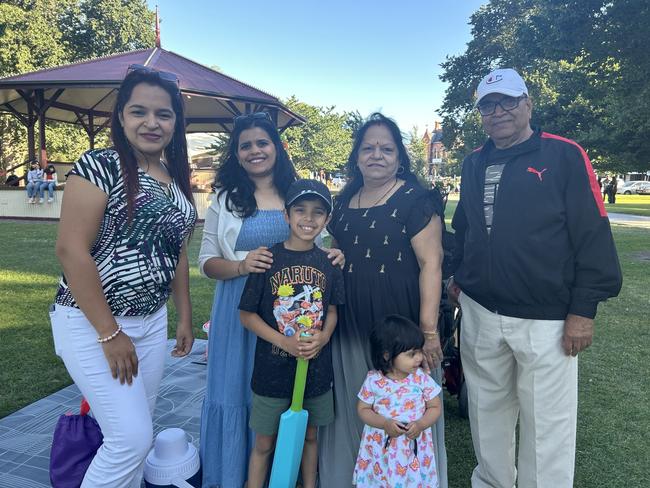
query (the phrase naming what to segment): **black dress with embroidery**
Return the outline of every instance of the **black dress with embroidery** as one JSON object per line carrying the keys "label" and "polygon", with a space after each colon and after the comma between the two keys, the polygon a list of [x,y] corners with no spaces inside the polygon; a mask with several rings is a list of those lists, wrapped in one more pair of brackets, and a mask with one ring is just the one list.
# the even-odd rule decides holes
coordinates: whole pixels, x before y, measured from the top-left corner
{"label": "black dress with embroidery", "polygon": [[389,314],[400,314],[419,324],[420,295],[419,290],[419,264],[409,241],[426,226],[433,216],[442,214],[442,200],[438,191],[426,191],[415,182],[406,181],[384,204],[369,208],[349,209],[349,200],[336,202],[328,229],[347,258],[344,270],[346,305],[339,310],[339,320],[332,342],[336,420],[319,433],[322,466],[337,466],[336,472],[320,474],[322,486],[349,486],[363,428],[363,424],[356,414],[357,394],[369,370],[373,369],[368,343],[370,329],[374,323]]}
{"label": "black dress with embroidery", "polygon": [[434,192],[427,192],[417,185],[407,182],[392,195],[384,205],[363,209],[348,209],[349,202],[336,202],[329,230],[347,258],[344,273],[347,299],[346,316],[353,322],[340,330],[343,338],[358,331],[367,338],[372,323],[390,313],[398,313],[419,324],[419,266],[410,242],[411,238],[420,232],[428,223],[433,215],[441,212],[439,200]]}

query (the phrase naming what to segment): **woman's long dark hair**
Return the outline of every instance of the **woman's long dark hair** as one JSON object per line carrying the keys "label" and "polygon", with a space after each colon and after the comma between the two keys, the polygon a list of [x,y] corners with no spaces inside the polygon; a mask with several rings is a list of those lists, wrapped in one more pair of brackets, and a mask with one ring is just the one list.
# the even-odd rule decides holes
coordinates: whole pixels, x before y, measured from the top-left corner
{"label": "woman's long dark hair", "polygon": [[359,191],[364,184],[363,176],[358,168],[358,153],[365,134],[369,128],[373,126],[382,125],[386,127],[392,135],[398,151],[398,159],[400,168],[396,177],[409,181],[417,182],[417,177],[411,172],[411,164],[409,156],[403,141],[401,132],[395,121],[376,111],[368,117],[364,123],[358,130],[355,136],[353,146],[346,165],[347,178],[347,182],[341,191],[338,198],[343,202],[347,201],[355,194]]}
{"label": "woman's long dark hair", "polygon": [[128,72],[119,89],[111,120],[111,136],[115,150],[118,152],[126,189],[128,221],[132,221],[133,215],[135,198],[139,190],[137,158],[126,136],[119,117],[129,100],[135,87],[141,83],[162,88],[170,95],[172,107],[176,117],[173,135],[169,144],[165,147],[164,152],[168,172],[185,197],[194,205],[194,201],[191,189],[187,147],[185,132],[184,106],[178,85],[166,79],[161,78],[156,71],[145,71],[136,70]]}
{"label": "woman's long dark hair", "polygon": [[257,204],[254,194],[256,187],[254,182],[240,164],[237,155],[240,135],[245,130],[257,127],[265,131],[268,135],[275,147],[276,153],[276,159],[273,170],[273,183],[283,200],[289,187],[297,178],[297,174],[288,154],[283,145],[277,130],[270,120],[251,117],[236,123],[229,140],[228,151],[217,171],[215,182],[219,196],[226,192],[226,208],[229,212],[233,212],[243,218],[253,215],[257,210]]}

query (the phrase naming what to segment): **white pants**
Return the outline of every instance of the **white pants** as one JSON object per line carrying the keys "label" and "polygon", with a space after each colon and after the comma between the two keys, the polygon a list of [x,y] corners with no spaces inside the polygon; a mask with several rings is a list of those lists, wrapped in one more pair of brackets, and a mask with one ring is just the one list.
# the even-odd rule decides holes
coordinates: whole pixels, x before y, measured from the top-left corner
{"label": "white pants", "polygon": [[[469,416],[473,443],[478,464],[474,470],[471,481],[473,488],[513,488],[516,481],[519,488],[569,488],[573,486],[577,410],[577,358],[565,355],[561,345],[564,326],[564,320],[530,320],[498,315],[484,308],[462,292],[459,299],[462,308],[461,345],[461,356],[468,393]],[[515,429],[519,417],[519,432],[518,471],[515,467]]]}
{"label": "white pants", "polygon": [[71,377],[89,403],[93,414],[101,428],[104,440],[85,475],[81,488],[140,488],[144,461],[152,444],[153,432],[152,416],[163,371],[167,336],[167,312],[165,307],[148,316],[130,317],[115,317],[117,322],[134,343],[139,362],[138,373],[131,385],[123,384],[113,378],[101,345],[97,341],[97,332],[79,309],[56,305],[54,312],[50,312],[56,354],[62,358]]}

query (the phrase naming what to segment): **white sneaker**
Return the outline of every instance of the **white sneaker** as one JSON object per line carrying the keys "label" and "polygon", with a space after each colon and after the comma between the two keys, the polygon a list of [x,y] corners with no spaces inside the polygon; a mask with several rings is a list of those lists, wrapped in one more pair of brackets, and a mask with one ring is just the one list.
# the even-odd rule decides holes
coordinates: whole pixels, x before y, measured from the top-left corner
{"label": "white sneaker", "polygon": [[54,199],[50,197],[50,198],[47,199],[47,203],[52,203]]}
{"label": "white sneaker", "polygon": [[34,204],[35,202],[34,197],[30,197],[28,200],[29,205],[30,204]]}
{"label": "white sneaker", "polygon": [[43,204],[45,200],[43,199],[45,198],[40,198],[38,203],[41,204]]}

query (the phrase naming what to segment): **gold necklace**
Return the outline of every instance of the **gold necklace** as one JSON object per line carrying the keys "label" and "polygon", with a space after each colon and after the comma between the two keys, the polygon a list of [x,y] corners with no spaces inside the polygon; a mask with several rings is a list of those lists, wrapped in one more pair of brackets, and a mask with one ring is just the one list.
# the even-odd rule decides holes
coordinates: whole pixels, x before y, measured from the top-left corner
{"label": "gold necklace", "polygon": [[157,180],[154,178],[167,197],[171,197],[171,183],[168,183]]}
{"label": "gold necklace", "polygon": [[[146,169],[143,170],[149,177],[155,181],[168,198],[171,196],[171,184],[173,183],[168,183],[161,181],[149,174],[150,163],[149,160],[146,160],[147,165]],[[165,170],[169,174],[167,167],[161,159],[159,163]]]}
{"label": "gold necklace", "polygon": [[[173,181],[169,183],[164,182],[156,179],[162,190],[163,190],[167,197],[171,197],[171,185]],[[163,161],[164,160],[160,160],[159,163],[167,174],[168,175],[169,175],[169,171],[166,165]]]}
{"label": "gold necklace", "polygon": [[[390,193],[397,184],[399,179],[395,178],[395,180],[392,186],[377,200],[371,205],[366,208],[370,208],[374,207]],[[360,202],[361,198],[361,195],[364,187],[363,187],[359,190],[358,197],[358,208],[361,208]]]}

